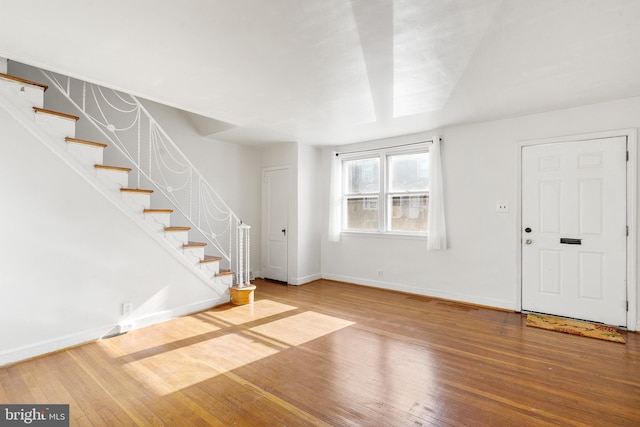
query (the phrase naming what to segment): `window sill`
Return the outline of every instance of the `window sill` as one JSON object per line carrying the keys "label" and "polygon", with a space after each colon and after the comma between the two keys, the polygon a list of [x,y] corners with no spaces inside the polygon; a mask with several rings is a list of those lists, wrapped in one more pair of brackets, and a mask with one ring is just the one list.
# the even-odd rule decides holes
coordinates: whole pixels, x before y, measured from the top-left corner
{"label": "window sill", "polygon": [[342,231],[341,234],[344,237],[360,237],[375,238],[394,239],[417,240],[427,240],[427,234],[411,234],[407,233],[387,232],[376,232],[354,231]]}

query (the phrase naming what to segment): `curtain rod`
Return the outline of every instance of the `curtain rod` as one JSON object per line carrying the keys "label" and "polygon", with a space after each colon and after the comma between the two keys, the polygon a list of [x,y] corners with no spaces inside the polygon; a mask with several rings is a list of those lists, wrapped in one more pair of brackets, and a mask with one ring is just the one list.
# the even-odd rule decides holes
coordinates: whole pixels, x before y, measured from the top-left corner
{"label": "curtain rod", "polygon": [[[374,151],[384,150],[398,148],[403,147],[423,144],[433,142],[434,139],[429,139],[424,141],[412,143],[402,144],[388,147],[376,148],[361,150],[341,152],[335,152],[336,157],[337,156],[345,154],[352,154],[369,152]],[[439,141],[442,141],[442,138],[438,138]]]}

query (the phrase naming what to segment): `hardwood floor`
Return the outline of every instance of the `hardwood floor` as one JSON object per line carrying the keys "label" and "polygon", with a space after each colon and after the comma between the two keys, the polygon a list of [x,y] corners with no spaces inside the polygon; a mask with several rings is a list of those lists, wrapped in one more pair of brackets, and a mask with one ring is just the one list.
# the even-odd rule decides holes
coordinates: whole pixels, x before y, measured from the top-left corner
{"label": "hardwood floor", "polygon": [[626,333],[627,345],[525,327],[525,316],[411,295],[321,280],[301,287],[286,286],[258,280],[254,306],[221,307],[0,369],[0,403],[70,403],[71,425],[212,426],[417,426],[438,425],[492,426],[575,425],[631,426],[640,424],[640,340],[637,333]]}

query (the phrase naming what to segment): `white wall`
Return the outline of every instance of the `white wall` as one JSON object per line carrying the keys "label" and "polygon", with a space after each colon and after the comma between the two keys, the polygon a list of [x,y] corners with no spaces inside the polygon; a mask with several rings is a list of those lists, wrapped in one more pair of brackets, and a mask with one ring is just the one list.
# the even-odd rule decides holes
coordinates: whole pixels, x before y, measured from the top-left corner
{"label": "white wall", "polygon": [[[389,145],[422,137],[427,138],[439,133],[443,139],[442,148],[447,226],[450,249],[443,252],[427,252],[425,239],[390,237],[372,237],[360,235],[344,235],[340,243],[329,243],[326,239],[328,209],[323,209],[322,277],[516,310],[519,284],[517,251],[520,233],[517,229],[516,205],[519,201],[517,182],[518,143],[527,140],[640,127],[640,98],[631,98],[618,101],[464,126],[455,126],[415,136],[407,136],[382,142]],[[324,149],[321,172],[323,206],[328,206],[329,149]],[[497,201],[510,203],[511,208],[508,213],[498,213],[495,208]],[[357,149],[368,145],[358,144]]]}
{"label": "white wall", "polygon": [[[101,337],[119,323],[142,326],[229,301],[224,288],[215,290],[195,271],[176,258],[174,249],[159,243],[120,209],[46,146],[0,108],[0,183],[0,200],[4,201],[0,216],[0,341],[0,365],[30,357]],[[125,318],[121,315],[123,302],[132,302],[133,316]]]}
{"label": "white wall", "polygon": [[298,261],[297,274],[291,284],[302,284],[321,278],[321,253],[320,249],[321,229],[321,211],[323,206],[319,197],[320,191],[319,173],[320,169],[321,152],[318,148],[302,145],[298,145],[298,194],[297,198],[298,208],[298,241],[297,245]]}

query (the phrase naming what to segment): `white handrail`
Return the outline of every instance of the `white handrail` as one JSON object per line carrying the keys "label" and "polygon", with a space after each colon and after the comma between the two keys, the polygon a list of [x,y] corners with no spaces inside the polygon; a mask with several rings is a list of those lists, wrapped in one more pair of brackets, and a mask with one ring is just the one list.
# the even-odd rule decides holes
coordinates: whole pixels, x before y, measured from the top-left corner
{"label": "white handrail", "polygon": [[[241,286],[249,283],[249,226],[245,225],[195,167],[173,140],[136,97],[69,77],[42,70],[43,74],[56,88],[136,169],[138,188],[144,178],[165,196],[184,217],[188,220],[232,267],[233,228],[236,232],[236,266],[241,270],[236,272],[236,282]],[[228,235],[228,246],[222,241]]]}

